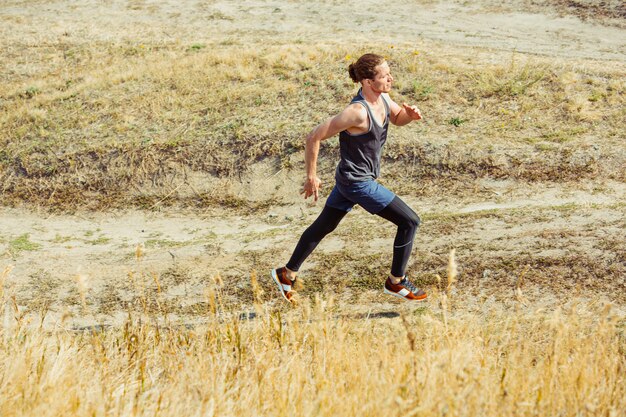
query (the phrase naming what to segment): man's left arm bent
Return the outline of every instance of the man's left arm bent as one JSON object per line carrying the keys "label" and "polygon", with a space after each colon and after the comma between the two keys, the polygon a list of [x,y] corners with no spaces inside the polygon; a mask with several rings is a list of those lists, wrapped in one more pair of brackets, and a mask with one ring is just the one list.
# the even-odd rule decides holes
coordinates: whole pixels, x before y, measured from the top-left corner
{"label": "man's left arm bent", "polygon": [[423,119],[420,110],[414,105],[409,105],[405,103],[401,106],[395,102],[386,94],[384,98],[389,105],[390,109],[390,120],[394,125],[399,126],[403,126],[413,121]]}

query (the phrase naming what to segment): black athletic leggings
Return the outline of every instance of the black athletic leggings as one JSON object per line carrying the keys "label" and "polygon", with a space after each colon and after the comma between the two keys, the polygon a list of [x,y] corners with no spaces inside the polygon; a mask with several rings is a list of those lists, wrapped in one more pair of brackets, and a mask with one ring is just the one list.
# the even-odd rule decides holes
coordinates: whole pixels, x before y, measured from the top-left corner
{"label": "black athletic leggings", "polygon": [[[389,205],[376,215],[392,222],[398,226],[397,232],[394,242],[393,258],[391,272],[393,276],[399,277],[404,276],[412,248],[414,237],[421,220],[416,213],[398,197],[396,196]],[[308,227],[302,235],[286,267],[293,271],[298,271],[302,263],[312,252],[323,238],[334,230],[347,213],[341,210],[325,206],[318,218]]]}

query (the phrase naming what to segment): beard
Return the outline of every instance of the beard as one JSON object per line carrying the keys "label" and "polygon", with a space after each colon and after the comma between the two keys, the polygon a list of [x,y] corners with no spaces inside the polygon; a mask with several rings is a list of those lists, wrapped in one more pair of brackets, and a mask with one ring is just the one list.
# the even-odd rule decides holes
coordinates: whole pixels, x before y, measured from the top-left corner
{"label": "beard", "polygon": [[381,88],[373,87],[372,86],[372,90],[377,93],[388,93],[391,91],[392,85],[390,84],[388,85],[383,85],[379,87]]}

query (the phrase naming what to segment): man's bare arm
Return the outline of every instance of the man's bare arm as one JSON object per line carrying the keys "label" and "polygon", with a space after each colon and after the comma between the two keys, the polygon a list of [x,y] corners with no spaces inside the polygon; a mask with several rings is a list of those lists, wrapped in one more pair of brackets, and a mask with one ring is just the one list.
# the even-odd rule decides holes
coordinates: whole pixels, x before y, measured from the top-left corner
{"label": "man's bare arm", "polygon": [[306,178],[302,192],[305,199],[312,195],[314,196],[314,200],[318,201],[318,191],[321,186],[321,182],[317,175],[317,160],[321,141],[325,140],[336,135],[344,130],[362,125],[367,119],[367,115],[363,106],[357,105],[350,105],[336,116],[330,118],[316,127],[307,135],[305,151]]}
{"label": "man's bare arm", "polygon": [[385,97],[390,107],[390,120],[394,125],[399,126],[403,126],[413,121],[423,119],[420,110],[414,105],[410,105],[403,103],[402,107],[389,98],[389,96]]}

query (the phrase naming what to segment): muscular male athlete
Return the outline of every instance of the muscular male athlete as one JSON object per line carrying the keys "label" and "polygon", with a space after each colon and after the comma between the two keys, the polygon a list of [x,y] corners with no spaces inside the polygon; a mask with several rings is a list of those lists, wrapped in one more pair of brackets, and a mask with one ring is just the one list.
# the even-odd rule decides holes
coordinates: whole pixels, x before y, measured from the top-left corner
{"label": "muscular male athlete", "polygon": [[384,285],[384,292],[406,300],[419,301],[426,299],[427,294],[407,279],[405,274],[414,239],[420,220],[416,213],[395,194],[376,181],[380,172],[381,149],[386,140],[389,122],[400,127],[422,117],[418,108],[403,103],[402,108],[388,96],[393,80],[388,63],[380,55],[366,54],[349,66],[350,79],[362,85],[358,93],[342,112],[320,124],[307,135],[305,151],[306,177],[303,190],[305,200],[312,195],[317,202],[321,182],[316,173],[318,155],[321,142],[339,133],[341,159],[336,170],[335,178],[336,182],[319,217],[304,231],[287,265],[272,270],[271,275],[285,300],[292,301],[292,288],[301,265],[325,236],[334,230],[346,214],[357,203],[369,212],[397,224],[397,233],[394,241],[393,258],[391,272]]}

